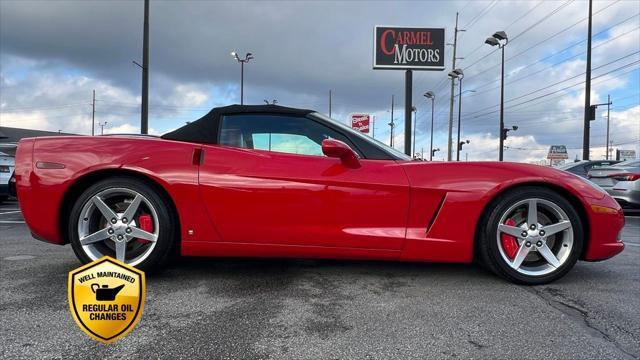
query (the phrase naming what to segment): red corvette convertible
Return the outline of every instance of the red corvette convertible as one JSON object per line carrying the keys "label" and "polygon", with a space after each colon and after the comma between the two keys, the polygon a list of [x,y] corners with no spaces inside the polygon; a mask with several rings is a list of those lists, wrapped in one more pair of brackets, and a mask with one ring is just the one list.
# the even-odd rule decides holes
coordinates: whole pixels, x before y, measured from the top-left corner
{"label": "red corvette convertible", "polygon": [[538,284],[555,280],[568,272],[578,260],[595,261],[611,258],[625,248],[619,236],[625,221],[620,207],[609,195],[582,178],[549,168],[524,164],[487,162],[439,163],[412,161],[403,154],[314,111],[274,106],[232,106],[215,109],[200,119],[160,137],[132,135],[104,136],[71,136],[23,139],[17,146],[15,178],[20,208],[35,238],[61,245],[69,243],[82,263],[108,255],[145,270],[161,267],[175,250],[186,256],[282,257],[370,259],[405,261],[470,262],[476,259],[497,274],[517,283]]}

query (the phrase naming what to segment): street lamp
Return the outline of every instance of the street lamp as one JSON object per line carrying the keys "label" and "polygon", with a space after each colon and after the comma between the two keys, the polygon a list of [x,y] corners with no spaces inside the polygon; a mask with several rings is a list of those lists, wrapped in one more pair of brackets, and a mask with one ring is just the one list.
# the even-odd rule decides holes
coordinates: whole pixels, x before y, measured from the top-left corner
{"label": "street lamp", "polygon": [[414,106],[412,106],[412,110],[414,113],[413,130],[413,140],[412,149],[411,153],[415,152],[415,146],[416,134],[417,116],[417,108]]}
{"label": "street lamp", "polygon": [[441,150],[438,148],[434,148],[436,149],[432,149],[431,152],[430,156],[431,158],[436,155],[434,154],[439,151]]}
{"label": "street lamp", "polygon": [[468,140],[463,141],[459,141],[458,144],[458,152],[462,151],[462,149],[463,145],[471,143],[470,142],[470,140],[466,139]]}
{"label": "street lamp", "polygon": [[245,58],[241,59],[235,51],[233,51],[229,54],[237,60],[241,65],[241,105],[243,105],[243,92],[244,72],[244,64],[249,62],[249,60],[253,59],[253,57],[252,53],[246,53]]}
{"label": "street lamp", "polygon": [[[457,78],[459,79],[458,83],[459,91],[458,97],[459,109],[458,113],[457,136],[457,143],[460,144],[461,118],[461,109],[462,97],[461,99],[462,91],[462,81],[464,77],[464,73],[463,73],[462,69],[455,69],[447,75],[453,79]],[[456,156],[456,161],[460,161],[459,155],[461,151],[457,151]]]}
{"label": "street lamp", "polygon": [[[501,148],[503,143],[507,138],[509,130],[510,131],[516,131],[518,130],[518,126],[515,126],[515,125],[510,128],[503,128],[502,127],[500,136]],[[502,156],[502,152],[501,150],[501,154]]]}
{"label": "street lamp", "polygon": [[104,135],[104,128],[107,124],[107,121],[106,121],[103,123],[98,122],[98,126],[102,127],[101,128],[101,135]]}
{"label": "street lamp", "polygon": [[432,106],[431,119],[431,125],[430,146],[430,159],[428,160],[432,161],[433,153],[433,136],[434,116],[434,107],[435,93],[432,91],[427,91],[423,96],[429,99],[431,99]]}
{"label": "street lamp", "polygon": [[[500,107],[500,120],[499,129],[502,133],[504,126],[504,48],[508,43],[508,37],[504,31],[498,31],[493,34],[493,36],[486,39],[485,43],[492,46],[498,46],[501,50],[502,61],[501,62],[501,84]],[[503,141],[502,136],[500,136],[499,153],[499,161],[503,161]]]}

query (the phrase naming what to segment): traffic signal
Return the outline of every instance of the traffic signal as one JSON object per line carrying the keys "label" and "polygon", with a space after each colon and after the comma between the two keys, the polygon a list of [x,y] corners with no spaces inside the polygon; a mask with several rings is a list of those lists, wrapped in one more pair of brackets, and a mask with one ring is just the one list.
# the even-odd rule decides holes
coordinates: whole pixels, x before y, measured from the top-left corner
{"label": "traffic signal", "polygon": [[588,120],[593,121],[594,121],[596,117],[596,113],[597,105],[592,105],[589,107]]}

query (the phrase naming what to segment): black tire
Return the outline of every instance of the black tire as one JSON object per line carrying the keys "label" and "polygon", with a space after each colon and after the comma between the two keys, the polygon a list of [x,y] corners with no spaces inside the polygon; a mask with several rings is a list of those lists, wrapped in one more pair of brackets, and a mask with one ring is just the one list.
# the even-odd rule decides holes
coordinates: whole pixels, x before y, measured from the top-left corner
{"label": "black tire", "polygon": [[8,196],[0,196],[0,204],[1,204],[6,201],[8,200]]}
{"label": "black tire", "polygon": [[156,243],[148,257],[134,267],[147,272],[152,272],[161,269],[168,261],[179,241],[178,228],[176,222],[177,216],[173,215],[172,208],[169,203],[156,189],[145,182],[133,177],[121,176],[108,178],[95,183],[85,190],[76,200],[72,208],[67,231],[71,245],[78,259],[84,264],[93,261],[83,249],[79,241],[78,224],[83,206],[94,196],[104,190],[115,188],[130,189],[144,196],[155,209],[158,217],[159,231]]}
{"label": "black tire", "polygon": [[[529,186],[515,189],[501,195],[491,202],[480,221],[478,233],[477,255],[482,265],[501,277],[518,284],[531,285],[545,284],[556,280],[566,275],[576,263],[582,251],[584,240],[584,232],[582,222],[578,213],[574,207],[565,197],[554,191],[544,187]],[[534,276],[520,273],[510,266],[501,255],[497,239],[497,232],[501,217],[514,205],[521,201],[534,198],[550,201],[562,209],[568,217],[573,231],[573,245],[566,260],[558,267],[548,274]]]}

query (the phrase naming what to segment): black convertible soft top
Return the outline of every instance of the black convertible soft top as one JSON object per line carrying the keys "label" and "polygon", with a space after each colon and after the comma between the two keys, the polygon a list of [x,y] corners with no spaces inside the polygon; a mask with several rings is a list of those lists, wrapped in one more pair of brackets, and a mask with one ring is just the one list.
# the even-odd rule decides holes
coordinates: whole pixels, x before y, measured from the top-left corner
{"label": "black convertible soft top", "polygon": [[292,108],[275,105],[230,105],[230,106],[214,108],[208,113],[199,119],[168,133],[161,136],[162,139],[201,143],[215,143],[218,136],[219,123],[222,116],[231,114],[254,113],[259,113],[278,114],[296,116],[304,116],[315,111],[312,110]]}

